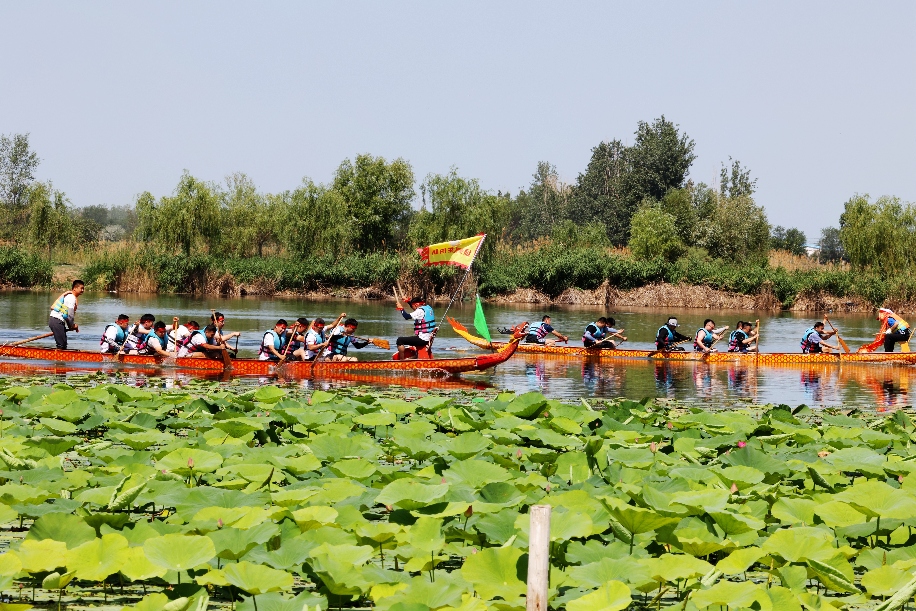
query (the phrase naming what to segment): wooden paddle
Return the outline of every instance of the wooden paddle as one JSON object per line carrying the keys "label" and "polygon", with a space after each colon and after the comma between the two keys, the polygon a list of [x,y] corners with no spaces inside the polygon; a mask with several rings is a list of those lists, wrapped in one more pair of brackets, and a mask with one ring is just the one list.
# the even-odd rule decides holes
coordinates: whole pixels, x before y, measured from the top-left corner
{"label": "wooden paddle", "polygon": [[[173,338],[175,346],[175,354],[177,359],[179,349],[178,344],[178,337],[179,317],[173,317],[173,324],[172,326]],[[168,346],[168,342],[166,343],[166,350]]]}
{"label": "wooden paddle", "polygon": [[368,338],[357,336],[352,336],[356,339],[367,341],[378,347],[386,350],[390,349],[390,342],[387,340],[379,338]]}
{"label": "wooden paddle", "polygon": [[[611,341],[612,338],[609,337],[601,340],[589,347],[585,347],[579,351],[575,353],[575,357],[576,356],[584,352],[595,350],[597,348],[602,344],[606,342]],[[619,341],[618,346],[627,339],[619,338],[618,337]]]}
{"label": "wooden paddle", "polygon": [[12,347],[20,345],[48,337],[53,336],[53,333],[45,333],[36,336],[10,343],[5,344],[2,346],[0,348]]}
{"label": "wooden paddle", "polygon": [[829,319],[825,315],[824,319],[831,327],[832,330],[836,332],[837,340],[838,342],[846,353],[850,353],[850,349],[844,339],[841,338],[837,330]]}

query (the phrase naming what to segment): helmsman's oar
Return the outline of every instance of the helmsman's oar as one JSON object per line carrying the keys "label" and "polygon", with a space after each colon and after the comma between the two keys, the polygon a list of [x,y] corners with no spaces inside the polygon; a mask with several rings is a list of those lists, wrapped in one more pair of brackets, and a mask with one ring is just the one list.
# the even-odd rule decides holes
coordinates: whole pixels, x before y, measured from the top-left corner
{"label": "helmsman's oar", "polygon": [[0,348],[12,347],[20,345],[41,339],[49,337],[53,335],[53,333],[45,333],[36,336],[10,343],[5,344],[2,346]]}

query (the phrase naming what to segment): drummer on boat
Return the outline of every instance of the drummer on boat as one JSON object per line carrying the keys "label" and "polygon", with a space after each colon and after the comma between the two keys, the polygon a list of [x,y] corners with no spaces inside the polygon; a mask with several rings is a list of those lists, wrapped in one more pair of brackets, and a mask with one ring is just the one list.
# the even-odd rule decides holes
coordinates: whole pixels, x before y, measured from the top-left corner
{"label": "drummer on boat", "polygon": [[[396,341],[398,352],[398,357],[401,361],[407,358],[419,358],[420,351],[428,348],[436,332],[434,311],[425,301],[423,297],[412,297],[406,303],[414,310],[409,313],[405,310],[399,298],[396,297],[396,308],[405,320],[412,320],[414,324],[414,335],[398,337]],[[412,354],[407,352],[408,347],[415,349]]]}
{"label": "drummer on boat", "polygon": [[127,329],[129,325],[129,317],[125,314],[120,314],[117,318],[115,323],[109,323],[105,328],[102,336],[100,340],[100,352],[104,354],[117,353],[121,351],[121,349],[127,338]]}
{"label": "drummer on boat", "polygon": [[541,323],[532,323],[527,330],[527,334],[525,338],[525,342],[543,345],[551,346],[558,341],[554,339],[546,339],[546,335],[554,335],[559,341],[568,342],[568,336],[563,335],[557,331],[551,324],[551,317],[548,315],[543,315]]}
{"label": "drummer on boat", "polygon": [[79,333],[79,327],[75,321],[75,316],[78,305],[78,297],[85,291],[85,285],[83,281],[77,279],[72,282],[71,290],[63,293],[54,303],[51,308],[48,325],[54,337],[57,349],[67,350],[67,332],[73,330]]}
{"label": "drummer on boat", "polygon": [[909,324],[891,310],[886,308],[879,308],[877,317],[882,323],[880,333],[884,333],[884,346],[885,352],[893,352],[895,343],[900,343],[903,351],[908,351],[908,345],[911,335],[911,330]]}
{"label": "drummer on boat", "polygon": [[819,321],[810,328],[805,331],[800,344],[802,353],[814,354],[821,353],[828,353],[832,350],[839,350],[838,346],[829,344],[825,341],[836,334],[838,330],[825,331],[825,327],[824,323]]}

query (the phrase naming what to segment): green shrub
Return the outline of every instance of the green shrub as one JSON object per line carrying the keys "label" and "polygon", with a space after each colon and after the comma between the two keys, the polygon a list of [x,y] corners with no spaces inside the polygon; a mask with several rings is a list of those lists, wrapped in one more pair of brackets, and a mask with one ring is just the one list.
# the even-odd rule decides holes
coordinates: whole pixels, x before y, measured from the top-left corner
{"label": "green shrub", "polygon": [[24,287],[29,287],[47,285],[51,284],[52,274],[52,266],[50,262],[35,254],[27,252],[11,246],[1,246],[0,251],[0,283]]}

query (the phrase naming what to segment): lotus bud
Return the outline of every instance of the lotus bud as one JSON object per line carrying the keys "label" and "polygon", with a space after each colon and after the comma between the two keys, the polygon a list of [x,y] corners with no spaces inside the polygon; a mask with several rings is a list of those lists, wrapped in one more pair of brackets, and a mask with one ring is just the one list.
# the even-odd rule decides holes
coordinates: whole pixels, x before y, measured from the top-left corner
{"label": "lotus bud", "polygon": [[257,417],[261,417],[262,415],[261,411],[260,413],[259,411],[257,414]]}
{"label": "lotus bud", "polygon": [[521,459],[523,454],[521,449],[517,449],[516,453],[516,457],[519,459]]}
{"label": "lotus bud", "polygon": [[477,552],[476,548],[471,548],[471,552],[472,554],[476,554]]}
{"label": "lotus bud", "polygon": [[270,416],[270,412],[266,412],[265,415],[265,416],[269,417]]}
{"label": "lotus bud", "polygon": [[391,512],[393,510],[391,505],[385,505],[386,510],[389,512]]}
{"label": "lotus bud", "polygon": [[447,482],[445,477],[442,477],[440,483],[442,484],[446,484]]}
{"label": "lotus bud", "polygon": [[634,443],[639,443],[639,437],[637,437],[634,439]]}
{"label": "lotus bud", "polygon": [[162,474],[166,474],[167,472],[167,470],[165,469],[163,469],[161,470]]}
{"label": "lotus bud", "polygon": [[221,518],[219,518],[217,522],[217,526],[219,530],[220,529],[224,526],[224,524]]}
{"label": "lotus bud", "polygon": [[899,483],[903,483],[904,479],[903,475],[899,475],[898,477],[898,481]]}
{"label": "lotus bud", "polygon": [[730,489],[730,491],[733,495],[734,494],[738,493],[738,488],[736,484],[737,483],[733,483]]}
{"label": "lotus bud", "polygon": [[747,443],[744,441],[738,441],[737,446],[738,444],[738,448],[743,448],[747,446]]}
{"label": "lotus bud", "polygon": [[656,442],[651,442],[649,447],[650,451],[654,454],[655,453],[659,450],[658,449]]}
{"label": "lotus bud", "polygon": [[821,458],[824,458],[830,454],[830,452],[826,450],[822,450],[818,452],[818,456]]}
{"label": "lotus bud", "polygon": [[549,493],[551,492],[551,485],[548,483],[546,486],[546,492]]}
{"label": "lotus bud", "polygon": [[672,422],[668,421],[666,425],[666,428],[670,430],[673,430],[674,427]]}
{"label": "lotus bud", "polygon": [[0,416],[4,415],[3,414],[3,410],[1,408],[0,410]]}
{"label": "lotus bud", "polygon": [[550,416],[549,412],[544,412],[544,415],[542,415],[546,418],[550,417]]}
{"label": "lotus bud", "polygon": [[193,469],[194,465],[194,463],[193,458],[189,457],[188,460],[187,465],[189,469]]}
{"label": "lotus bud", "polygon": [[473,514],[473,510],[472,506],[470,506],[465,510],[464,514],[466,518],[470,518]]}

